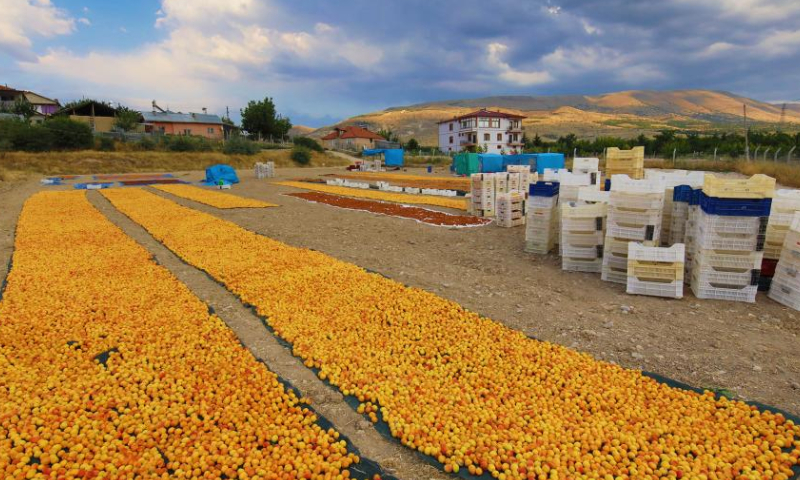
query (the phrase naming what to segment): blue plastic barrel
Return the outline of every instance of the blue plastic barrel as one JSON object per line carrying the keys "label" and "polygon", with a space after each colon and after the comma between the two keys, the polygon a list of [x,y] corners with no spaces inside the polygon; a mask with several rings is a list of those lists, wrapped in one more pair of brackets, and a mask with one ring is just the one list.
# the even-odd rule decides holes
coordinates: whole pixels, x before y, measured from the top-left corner
{"label": "blue plastic barrel", "polygon": [[430,173],[432,173],[432,166],[428,166],[427,168],[427,172]]}

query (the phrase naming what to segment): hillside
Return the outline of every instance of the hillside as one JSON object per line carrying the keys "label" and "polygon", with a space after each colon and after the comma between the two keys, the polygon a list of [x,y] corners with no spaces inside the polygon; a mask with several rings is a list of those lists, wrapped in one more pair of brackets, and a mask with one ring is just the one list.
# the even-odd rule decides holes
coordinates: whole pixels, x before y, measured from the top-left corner
{"label": "hillside", "polygon": [[[523,125],[528,136],[537,134],[545,138],[553,138],[573,132],[582,137],[610,136],[632,137],[641,133],[653,134],[662,129],[688,129],[704,131],[742,129],[742,105],[747,104],[748,118],[755,128],[776,128],[780,122],[781,106],[771,104],[725,92],[705,90],[655,91],[639,90],[618,92],[594,96],[576,95],[536,96],[499,96],[460,100],[431,102],[408,106],[391,108],[346,119],[337,125],[364,124],[374,130],[385,128],[396,132],[403,139],[416,138],[422,145],[437,145],[436,122],[483,108],[497,109],[526,116]],[[786,110],[784,130],[800,131],[800,109],[790,105]],[[311,135],[317,137],[324,135],[332,126],[316,130]]]}

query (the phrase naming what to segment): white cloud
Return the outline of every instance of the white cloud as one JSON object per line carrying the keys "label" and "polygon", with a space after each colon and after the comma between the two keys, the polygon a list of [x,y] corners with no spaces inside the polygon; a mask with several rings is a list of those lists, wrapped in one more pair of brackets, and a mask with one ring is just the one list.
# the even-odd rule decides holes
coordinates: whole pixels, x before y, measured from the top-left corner
{"label": "white cloud", "polygon": [[581,24],[585,32],[590,35],[598,34],[602,33],[600,29],[594,26],[586,20],[585,19],[581,19]]}
{"label": "white cloud", "polygon": [[238,0],[222,2],[215,0],[163,0],[156,21],[156,27],[167,31],[167,36],[161,41],[143,45],[131,51],[121,52],[97,50],[82,54],[63,49],[50,50],[31,60],[19,62],[23,71],[63,78],[66,82],[90,84],[95,92],[112,92],[115,99],[131,103],[137,99],[155,96],[186,109],[198,108],[197,102],[217,108],[210,99],[222,102],[238,97],[243,89],[231,85],[248,86],[261,85],[273,92],[277,86],[295,83],[299,81],[280,74],[280,67],[311,69],[330,66],[369,70],[383,59],[382,50],[367,43],[352,39],[333,25],[318,22],[308,31],[273,28],[268,23],[280,11],[271,11],[265,2],[253,0]]}
{"label": "white cloud", "polygon": [[694,8],[703,7],[716,9],[721,19],[735,17],[750,23],[758,23],[773,22],[787,19],[791,14],[800,13],[800,3],[796,0],[706,0],[698,4],[697,0],[673,0],[673,2]]}
{"label": "white cloud", "polygon": [[91,25],[91,23],[89,19],[84,17],[82,17],[78,19],[78,23],[80,23],[84,25],[89,26]]}
{"label": "white cloud", "polygon": [[510,83],[522,86],[529,86],[551,82],[552,78],[547,71],[522,71],[513,69],[508,63],[503,60],[503,56],[508,49],[507,45],[497,42],[488,45],[487,50],[487,60],[490,66],[497,70],[500,78]]}
{"label": "white cloud", "polygon": [[561,7],[559,6],[550,5],[546,7],[547,12],[552,15],[559,15],[561,12]]}
{"label": "white cloud", "polygon": [[75,21],[64,11],[53,6],[50,0],[0,0],[0,44],[0,51],[20,59],[30,59],[33,55],[31,48],[33,44],[32,38],[37,37],[47,38],[59,35],[71,34],[75,28]]}

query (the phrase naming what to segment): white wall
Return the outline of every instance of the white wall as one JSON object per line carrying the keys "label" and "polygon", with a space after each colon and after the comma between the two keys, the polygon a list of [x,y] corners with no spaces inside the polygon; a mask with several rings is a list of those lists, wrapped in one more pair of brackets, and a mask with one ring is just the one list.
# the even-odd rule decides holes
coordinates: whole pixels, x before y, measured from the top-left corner
{"label": "white wall", "polygon": [[[461,129],[460,122],[450,121],[439,124],[439,147],[441,152],[458,152],[462,150],[461,141],[465,141],[469,138],[466,132],[477,131],[477,144],[482,147],[487,146],[487,153],[500,153],[504,151],[508,154],[514,147],[508,145],[509,141],[509,135],[507,132],[511,122],[509,119],[501,118],[499,123],[500,127],[496,128],[482,127]],[[485,140],[485,134],[489,134],[489,140]],[[497,140],[497,134],[501,134],[501,140]],[[450,132],[451,123],[454,129]],[[454,138],[450,144],[450,136]],[[521,141],[521,132],[518,139]]]}

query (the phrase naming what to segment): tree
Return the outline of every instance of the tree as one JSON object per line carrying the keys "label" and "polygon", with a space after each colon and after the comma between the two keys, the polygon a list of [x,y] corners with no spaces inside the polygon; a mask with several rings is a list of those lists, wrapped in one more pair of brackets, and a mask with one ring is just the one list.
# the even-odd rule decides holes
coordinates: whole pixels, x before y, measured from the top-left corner
{"label": "tree", "polygon": [[419,145],[418,141],[414,138],[411,138],[407,143],[406,145],[406,149],[410,151],[417,150],[419,149]]}
{"label": "tree", "polygon": [[43,127],[50,132],[50,136],[52,140],[52,148],[59,150],[69,150],[86,149],[91,148],[94,144],[93,134],[91,128],[87,123],[75,121],[65,117],[57,117],[44,122]]}
{"label": "tree", "polygon": [[391,129],[385,129],[383,128],[377,132],[380,136],[384,137],[387,141],[394,142],[399,142],[399,136],[394,133]]}
{"label": "tree", "polygon": [[273,101],[271,97],[267,97],[262,101],[250,101],[244,109],[240,110],[242,118],[241,126],[251,137],[256,136],[263,138],[271,137],[280,139],[287,134],[292,125],[289,118],[285,118],[278,114]]}
{"label": "tree", "polygon": [[140,113],[123,106],[120,106],[117,110],[114,126],[118,129],[127,132],[135,129],[139,123],[141,117]]}
{"label": "tree", "polygon": [[35,108],[27,99],[20,97],[10,106],[5,106],[0,107],[0,112],[5,113],[10,113],[23,116],[27,122],[36,112]]}

